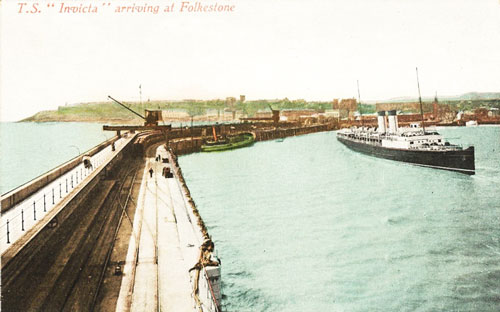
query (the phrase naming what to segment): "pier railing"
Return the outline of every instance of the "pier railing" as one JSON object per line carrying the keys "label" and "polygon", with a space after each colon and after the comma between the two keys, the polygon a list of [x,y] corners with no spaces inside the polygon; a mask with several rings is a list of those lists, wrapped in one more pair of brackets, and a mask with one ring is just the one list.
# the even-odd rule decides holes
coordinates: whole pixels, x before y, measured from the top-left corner
{"label": "pier railing", "polygon": [[[0,224],[0,250],[2,253],[13,244],[31,228],[42,219],[55,207],[62,201],[76,188],[92,175],[92,173],[113,156],[114,149],[119,150],[128,140],[124,138],[114,138],[105,142],[106,146],[100,145],[92,150],[73,159],[60,167],[70,164],[77,164],[70,169],[47,184],[38,187],[37,191],[4,211],[3,203],[6,199],[2,196],[2,214]],[[81,160],[84,154],[89,154],[98,147],[100,149],[90,157],[91,166],[86,168]],[[17,189],[6,194],[14,197]],[[32,180],[36,182],[45,178],[42,176]],[[57,168],[46,174],[51,174],[55,170],[61,170]],[[48,227],[57,225],[49,223]],[[31,183],[26,184],[28,187]]]}
{"label": "pier railing", "polygon": [[60,177],[64,175],[81,163],[83,158],[85,155],[94,156],[120,138],[114,137],[107,140],[93,148],[83,153],[61,165],[41,175],[6,193],[1,195],[1,212],[3,213],[24,200],[39,190]]}

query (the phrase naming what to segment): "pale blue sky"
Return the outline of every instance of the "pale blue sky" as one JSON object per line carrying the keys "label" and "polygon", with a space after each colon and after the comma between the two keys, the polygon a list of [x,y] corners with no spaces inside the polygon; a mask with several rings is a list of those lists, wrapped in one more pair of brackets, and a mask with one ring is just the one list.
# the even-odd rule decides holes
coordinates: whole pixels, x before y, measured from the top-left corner
{"label": "pale blue sky", "polygon": [[[17,14],[16,1],[2,1],[1,42],[1,120],[15,120],[68,103],[106,100],[108,94],[125,101],[139,100],[138,86],[142,83],[143,99],[223,98],[245,94],[248,99],[277,98],[320,100],[357,96],[356,80],[360,81],[362,99],[384,99],[400,96],[417,96],[415,66],[419,67],[422,94],[430,97],[434,94],[451,95],[474,91],[500,91],[500,0],[351,0],[347,1],[309,0],[221,0],[217,2],[235,4],[236,12],[227,14],[182,14],[178,12],[154,15],[100,13],[96,15],[64,15],[47,12],[35,15]],[[112,6],[118,3],[169,4],[169,1],[141,1],[111,0]],[[216,1],[200,0],[206,4]]]}

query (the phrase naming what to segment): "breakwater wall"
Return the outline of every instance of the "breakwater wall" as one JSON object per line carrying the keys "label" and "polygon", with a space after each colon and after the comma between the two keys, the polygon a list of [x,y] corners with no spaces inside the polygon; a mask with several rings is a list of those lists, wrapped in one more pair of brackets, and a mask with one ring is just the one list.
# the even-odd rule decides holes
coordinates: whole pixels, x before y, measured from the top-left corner
{"label": "breakwater wall", "polygon": [[288,137],[302,135],[319,132],[338,130],[336,124],[322,124],[320,125],[315,125],[298,127],[286,128],[269,129],[265,129],[254,131],[256,137],[256,141],[260,141],[271,140]]}
{"label": "breakwater wall", "polygon": [[[275,128],[270,123],[240,123],[236,124],[214,125],[217,134],[236,134],[246,132],[250,132],[255,134],[255,141],[262,141],[271,140],[319,132],[338,130],[338,125],[333,123],[304,126],[298,123],[287,123]],[[212,126],[197,126],[189,129],[174,128],[168,133],[169,145],[170,149],[177,155],[183,155],[201,151],[201,146],[205,137],[210,137],[212,134]],[[140,155],[145,151],[147,146],[164,143],[166,139],[165,135],[159,132],[156,132],[138,139],[135,144],[137,153]]]}
{"label": "breakwater wall", "polygon": [[208,307],[209,311],[220,311],[222,298],[221,286],[221,268],[220,263],[213,255],[215,246],[204,222],[191,195],[190,191],[183,176],[182,170],[179,165],[177,155],[170,149],[170,153],[172,160],[172,166],[178,178],[181,187],[190,209],[186,212],[190,215],[190,219],[196,222],[203,242],[200,247],[200,252],[198,262],[194,267],[196,271],[193,287],[193,293],[195,301],[198,306],[204,306]]}
{"label": "breakwater wall", "polygon": [[1,196],[0,204],[2,213],[8,210],[21,202],[44,187],[70,171],[77,166],[82,163],[82,160],[85,155],[93,156],[101,151],[119,139],[118,135],[104,142],[59,166],[22,185],[6,193]]}

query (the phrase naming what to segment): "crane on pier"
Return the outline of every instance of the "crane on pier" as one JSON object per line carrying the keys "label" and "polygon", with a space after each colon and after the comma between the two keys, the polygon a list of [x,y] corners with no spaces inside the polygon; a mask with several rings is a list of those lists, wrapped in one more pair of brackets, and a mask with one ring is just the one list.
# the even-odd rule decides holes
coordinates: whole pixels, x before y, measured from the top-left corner
{"label": "crane on pier", "polygon": [[272,120],[276,127],[279,122],[280,118],[280,110],[274,110],[270,104],[268,102],[267,104],[270,109],[272,113]]}
{"label": "crane on pier", "polygon": [[144,125],[140,126],[134,125],[126,125],[114,126],[104,125],[102,130],[109,131],[117,131],[117,135],[120,137],[121,131],[135,131],[154,130],[161,131],[165,138],[166,143],[168,147],[168,133],[171,129],[171,125],[159,125],[158,123],[162,118],[161,110],[145,110],[145,114],[144,116],[130,108],[130,107],[110,96],[108,98],[142,119],[144,120]]}

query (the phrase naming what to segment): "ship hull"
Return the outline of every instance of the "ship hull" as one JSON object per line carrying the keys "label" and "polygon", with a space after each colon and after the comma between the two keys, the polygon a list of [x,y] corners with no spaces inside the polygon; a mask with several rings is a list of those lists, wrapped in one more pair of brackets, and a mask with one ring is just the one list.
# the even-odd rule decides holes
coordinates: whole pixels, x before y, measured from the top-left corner
{"label": "ship hull", "polygon": [[371,145],[353,141],[339,137],[336,138],[351,150],[375,157],[393,160],[431,168],[453,171],[470,175],[475,175],[475,170],[474,147],[470,147],[466,149],[462,150],[436,151],[420,150],[410,150],[391,148],[387,148],[379,146]]}
{"label": "ship hull", "polygon": [[239,135],[239,137],[235,141],[224,144],[208,145],[202,145],[201,147],[201,151],[204,152],[215,152],[235,149],[244,147],[249,146],[253,144],[255,139],[252,133],[244,133]]}

